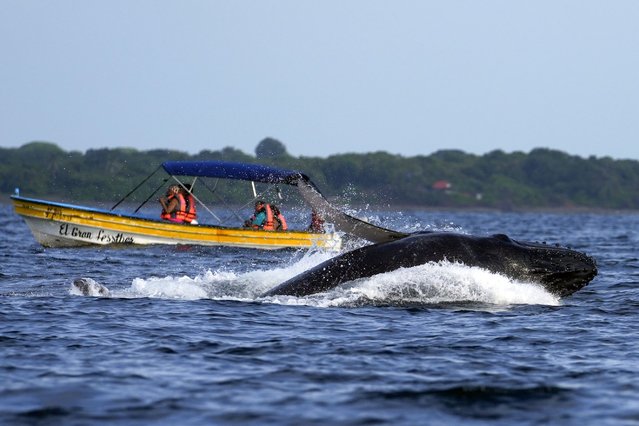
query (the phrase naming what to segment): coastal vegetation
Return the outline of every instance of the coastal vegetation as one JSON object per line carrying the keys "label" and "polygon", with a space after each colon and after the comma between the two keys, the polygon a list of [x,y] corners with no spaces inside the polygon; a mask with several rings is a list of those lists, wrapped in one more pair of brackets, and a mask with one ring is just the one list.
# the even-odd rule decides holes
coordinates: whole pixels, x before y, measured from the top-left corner
{"label": "coastal vegetation", "polygon": [[141,151],[131,148],[90,149],[85,152],[63,150],[54,143],[33,141],[18,148],[0,148],[0,192],[4,198],[20,187],[21,195],[80,201],[113,201],[123,196],[166,160],[220,160],[259,163],[302,171],[313,180],[327,197],[341,197],[353,203],[383,206],[454,208],[496,208],[501,210],[558,208],[577,209],[639,209],[639,161],[590,156],[585,158],[546,148],[537,148],[527,153],[496,150],[482,155],[469,154],[459,150],[441,150],[428,155],[408,157],[383,152],[335,154],[325,158],[289,155],[284,144],[275,139],[267,138],[257,144],[254,156],[228,146],[219,150],[205,150],[196,154],[164,149]]}

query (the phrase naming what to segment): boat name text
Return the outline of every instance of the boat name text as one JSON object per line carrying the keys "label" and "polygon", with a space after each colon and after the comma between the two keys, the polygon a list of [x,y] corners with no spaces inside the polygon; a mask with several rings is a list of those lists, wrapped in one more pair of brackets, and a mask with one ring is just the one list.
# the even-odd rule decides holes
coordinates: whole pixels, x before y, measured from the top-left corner
{"label": "boat name text", "polygon": [[59,235],[65,236],[69,236],[81,239],[98,241],[103,244],[107,243],[114,244],[130,244],[134,243],[134,239],[131,237],[126,237],[121,233],[113,234],[101,229],[94,233],[90,231],[83,230],[75,226],[71,226],[68,224],[61,224],[59,230]]}

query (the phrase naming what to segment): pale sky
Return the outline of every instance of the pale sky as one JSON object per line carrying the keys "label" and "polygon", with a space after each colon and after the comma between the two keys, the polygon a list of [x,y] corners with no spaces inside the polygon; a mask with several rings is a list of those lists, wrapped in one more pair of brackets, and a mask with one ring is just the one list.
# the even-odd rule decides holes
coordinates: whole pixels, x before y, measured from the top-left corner
{"label": "pale sky", "polygon": [[282,140],[291,155],[324,157],[340,153],[385,151],[406,156],[427,155],[442,149],[457,149],[480,155],[496,149],[527,152],[536,147],[557,149],[573,155],[639,159],[639,0],[544,0],[388,1],[360,0],[285,1],[143,0],[1,0],[0,9],[0,147],[17,147],[34,140],[54,142],[66,150],[125,147],[141,149],[168,148],[194,153],[230,146],[251,154],[264,136]]}

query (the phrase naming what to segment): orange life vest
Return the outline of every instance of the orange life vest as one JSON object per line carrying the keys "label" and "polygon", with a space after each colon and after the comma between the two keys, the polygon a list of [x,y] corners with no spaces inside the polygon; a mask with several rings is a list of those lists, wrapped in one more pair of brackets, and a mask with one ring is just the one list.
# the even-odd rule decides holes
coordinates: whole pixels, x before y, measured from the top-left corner
{"label": "orange life vest", "polygon": [[192,194],[188,194],[185,199],[184,220],[185,222],[190,223],[197,218],[196,207],[195,199]]}
{"label": "orange life vest", "polygon": [[281,213],[277,215],[276,216],[276,220],[279,221],[280,225],[277,229],[279,230],[283,230],[283,231],[288,229],[286,221],[283,215]]}
{"label": "orange life vest", "polygon": [[270,204],[265,204],[265,206],[266,218],[262,227],[262,229],[267,230],[273,230],[275,229],[274,224],[274,219],[272,210],[270,206]]}
{"label": "orange life vest", "polygon": [[[162,212],[161,217],[162,219],[169,220],[175,222],[183,222],[185,218],[186,214],[186,202],[182,194],[177,194],[178,201],[178,205],[177,209],[171,212]],[[167,196],[167,200],[170,204],[170,201],[177,195],[172,195],[168,197]]]}

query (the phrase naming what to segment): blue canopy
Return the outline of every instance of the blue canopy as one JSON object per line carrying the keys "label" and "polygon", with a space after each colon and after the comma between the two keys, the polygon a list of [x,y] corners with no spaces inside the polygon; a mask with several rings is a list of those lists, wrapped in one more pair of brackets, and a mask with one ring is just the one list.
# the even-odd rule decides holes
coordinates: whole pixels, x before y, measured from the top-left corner
{"label": "blue canopy", "polygon": [[167,174],[178,176],[208,177],[228,179],[234,179],[267,183],[281,183],[295,185],[299,179],[308,180],[308,177],[297,171],[282,169],[264,165],[256,164],[218,161],[168,161],[161,164]]}
{"label": "blue canopy", "polygon": [[340,211],[331,205],[307,176],[298,171],[282,169],[266,165],[218,161],[168,161],[161,164],[169,175],[178,176],[205,177],[242,180],[275,184],[282,183],[297,186],[302,196],[311,206],[327,219],[331,220],[339,230],[376,242],[390,241],[407,236],[406,234],[380,227],[358,219]]}

